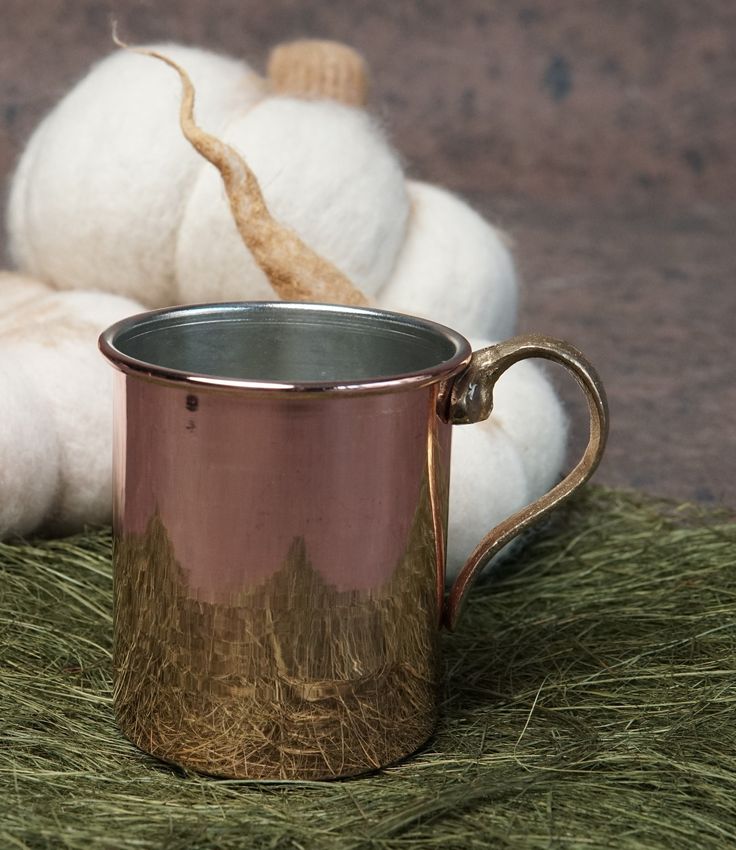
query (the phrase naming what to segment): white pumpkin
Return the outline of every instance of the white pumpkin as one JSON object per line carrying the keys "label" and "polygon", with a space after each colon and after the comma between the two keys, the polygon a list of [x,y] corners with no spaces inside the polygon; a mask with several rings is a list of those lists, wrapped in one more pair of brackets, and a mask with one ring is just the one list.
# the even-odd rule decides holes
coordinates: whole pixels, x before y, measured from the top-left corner
{"label": "white pumpkin", "polygon": [[0,272],[0,395],[3,399],[4,426],[0,431],[0,538],[12,534],[28,534],[42,527],[48,532],[69,533],[88,525],[111,521],[112,411],[112,372],[97,351],[97,338],[101,329],[126,316],[142,311],[141,305],[129,299],[101,292],[58,292],[19,275]]}
{"label": "white pumpkin", "polygon": [[[236,229],[219,173],[192,149],[179,127],[179,84],[173,71],[151,58],[119,51],[97,64],[39,125],[22,156],[11,186],[7,223],[12,256],[21,271],[58,290],[93,289],[101,294],[39,293],[38,284],[28,284],[29,297],[19,307],[17,278],[0,277],[0,315],[14,316],[12,334],[0,319],[1,363],[14,365],[3,376],[13,399],[13,438],[0,445],[0,503],[15,506],[0,514],[0,533],[27,532],[55,521],[57,528],[71,529],[110,517],[109,382],[94,342],[98,331],[127,312],[177,303],[278,297]],[[165,44],[157,48],[188,70],[197,91],[197,124],[237,149],[256,175],[270,213],[337,268],[379,306],[427,317],[484,340],[509,337],[516,322],[517,286],[513,262],[504,237],[460,199],[434,186],[407,181],[398,159],[375,120],[360,106],[366,86],[360,57],[342,46],[340,74],[323,62],[326,48],[309,42],[276,48],[268,80],[261,79],[245,63],[197,49]],[[558,400],[537,366],[521,363],[499,381],[495,409],[488,423],[455,429],[449,538],[451,574],[490,525],[545,491],[560,473],[567,430]],[[53,305],[57,322],[85,319],[74,344],[46,347],[52,326],[39,327],[45,305]],[[57,406],[40,433],[22,427],[26,419],[41,429],[38,405]],[[29,470],[40,471],[25,498],[19,495]],[[64,399],[51,391],[50,380],[65,384]],[[44,358],[57,359],[54,368],[44,368]]]}
{"label": "white pumpkin", "polygon": [[[19,269],[59,289],[98,289],[135,298],[150,307],[197,301],[278,297],[237,233],[217,171],[193,151],[178,127],[179,85],[175,75],[161,63],[129,51],[118,51],[98,63],[40,123],[23,154],[11,184],[8,213],[10,251]],[[281,60],[268,83],[242,62],[199,49],[167,44],[153,46],[187,69],[197,90],[197,123],[239,150],[255,173],[272,214],[295,232],[318,254],[331,261],[367,295],[380,304],[442,321],[465,333],[500,338],[509,334],[516,314],[516,282],[510,254],[499,233],[459,199],[424,184],[407,184],[397,156],[368,112],[333,99],[295,98],[288,89],[309,87],[313,76],[284,76],[310,54],[308,50],[283,47],[274,52]],[[336,93],[345,100],[353,100],[352,89]],[[340,57],[350,66],[350,52]]]}

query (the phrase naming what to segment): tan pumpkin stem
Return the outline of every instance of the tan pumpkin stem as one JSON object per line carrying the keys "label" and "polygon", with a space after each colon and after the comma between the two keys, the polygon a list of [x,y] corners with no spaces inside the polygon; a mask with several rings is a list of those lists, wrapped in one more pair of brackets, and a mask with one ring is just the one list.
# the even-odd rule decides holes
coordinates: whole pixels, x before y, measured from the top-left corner
{"label": "tan pumpkin stem", "polygon": [[182,86],[182,97],[180,109],[180,123],[183,134],[196,150],[220,171],[234,219],[241,237],[281,299],[291,301],[311,301],[337,303],[348,305],[367,305],[368,300],[337,267],[314,251],[291,229],[275,220],[268,209],[257,178],[238,151],[200,128],[194,120],[195,89],[187,72],[169,57],[156,51],[145,48],[131,47],[120,41],[113,30],[113,39],[118,46],[162,61],[178,72]]}
{"label": "tan pumpkin stem", "polygon": [[302,39],[292,42],[279,44],[272,50],[269,58],[267,76],[273,92],[296,97],[331,99],[351,106],[364,107],[368,99],[369,83],[367,66],[362,56],[352,48],[339,42],[309,39]]}

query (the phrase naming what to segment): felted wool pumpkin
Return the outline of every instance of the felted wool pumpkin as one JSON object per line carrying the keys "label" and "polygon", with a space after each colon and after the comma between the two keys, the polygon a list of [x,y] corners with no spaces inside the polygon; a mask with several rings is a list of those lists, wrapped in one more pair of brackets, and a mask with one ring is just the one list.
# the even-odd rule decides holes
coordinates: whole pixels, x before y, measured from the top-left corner
{"label": "felted wool pumpkin", "polygon": [[[460,199],[434,186],[406,181],[397,159],[374,121],[361,107],[367,86],[360,58],[344,46],[299,43],[274,50],[268,81],[262,81],[242,63],[167,44],[158,49],[191,72],[198,98],[198,123],[211,131],[199,153],[211,143],[222,153],[226,141],[251,167],[238,178],[258,187],[250,201],[228,206],[219,173],[193,152],[178,127],[179,98],[173,73],[150,58],[126,52],[105,59],[59,104],[33,135],[13,179],[8,218],[12,250],[19,267],[60,290],[87,287],[134,296],[147,307],[186,302],[285,297],[263,247],[263,234],[246,233],[259,205],[268,212],[269,233],[288,237],[281,261],[298,269],[309,250],[317,281],[323,268],[347,286],[378,304],[449,324],[482,344],[511,335],[515,323],[517,288],[513,264],[505,239]],[[89,293],[41,293],[36,282],[16,310],[17,330],[0,340],[3,362],[23,363],[23,381],[12,380],[8,390],[15,395],[16,444],[0,451],[10,471],[0,481],[0,501],[16,504],[6,517],[0,515],[0,534],[50,527],[69,529],[110,517],[110,391],[93,338],[111,321],[141,309],[141,304],[101,293],[99,303]],[[565,423],[558,399],[535,364],[518,364],[497,383],[495,409],[489,422],[454,429],[448,567],[451,576],[489,527],[546,490],[559,474],[565,442]],[[72,324],[76,308],[87,322],[74,341],[43,354],[41,339],[53,329],[40,307],[46,299]],[[57,405],[35,449],[23,436],[24,410]],[[57,357],[56,382],[71,372],[75,376],[61,399],[51,399],[43,371],[43,358]],[[30,469],[41,470],[36,496],[13,500]],[[6,275],[0,278],[0,309],[21,297]],[[313,295],[307,286],[297,298]]]}
{"label": "felted wool pumpkin", "polygon": [[[253,170],[272,215],[299,235],[319,255],[333,263],[371,299],[451,324],[465,334],[505,337],[516,308],[516,283],[509,251],[495,230],[459,200],[423,185],[408,185],[398,159],[375,120],[357,104],[367,88],[361,57],[343,46],[301,41],[274,50],[269,80],[262,80],[244,63],[192,48],[164,44],[157,48],[187,69],[196,87],[198,124],[242,152]],[[7,220],[11,255],[20,269],[58,288],[98,288],[132,297],[151,307],[191,301],[274,298],[274,292],[235,229],[218,173],[192,151],[178,129],[178,83],[167,67],[127,50],[102,59],[61,101],[39,125],[22,156],[11,186]],[[331,95],[316,97],[318,84]]]}
{"label": "felted wool pumpkin", "polygon": [[112,373],[96,352],[96,340],[101,329],[123,317],[143,310],[141,306],[132,300],[101,292],[56,292],[36,281],[4,272],[0,276],[0,395],[3,399],[4,424],[0,432],[0,538],[12,534],[27,534],[42,527],[47,532],[66,533],[81,529],[85,524],[111,521]]}

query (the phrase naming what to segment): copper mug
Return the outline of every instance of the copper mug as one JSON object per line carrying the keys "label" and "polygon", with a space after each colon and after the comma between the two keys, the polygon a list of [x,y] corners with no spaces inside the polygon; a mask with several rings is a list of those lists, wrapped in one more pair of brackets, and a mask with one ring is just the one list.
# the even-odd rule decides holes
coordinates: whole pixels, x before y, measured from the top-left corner
{"label": "copper mug", "polygon": [[[360,774],[395,762],[425,744],[436,724],[440,626],[454,627],[463,598],[476,575],[500,547],[567,497],[593,473],[603,450],[607,429],[606,398],[595,371],[572,345],[538,336],[521,337],[475,352],[459,333],[429,321],[379,310],[310,304],[245,302],[178,307],[137,315],[114,324],[100,338],[101,350],[116,368],[114,456],[114,705],[120,728],[140,748],[164,760],[208,774],[242,778],[323,779]],[[588,448],[574,470],[545,496],[492,530],[478,545],[445,598],[445,545],[452,424],[476,423],[491,413],[493,384],[507,367],[525,357],[545,357],[569,368],[587,395],[591,424]]]}

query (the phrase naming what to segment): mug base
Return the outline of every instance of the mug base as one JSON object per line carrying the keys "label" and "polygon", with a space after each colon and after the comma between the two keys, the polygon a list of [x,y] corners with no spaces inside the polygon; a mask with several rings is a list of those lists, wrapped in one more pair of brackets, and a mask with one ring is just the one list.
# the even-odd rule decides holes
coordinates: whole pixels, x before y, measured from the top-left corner
{"label": "mug base", "polygon": [[[227,751],[206,749],[192,747],[180,748],[155,741],[151,734],[146,735],[142,728],[132,731],[118,716],[118,725],[125,737],[141,751],[172,767],[216,778],[261,781],[327,781],[356,778],[399,764],[422,749],[433,736],[436,726],[435,718],[413,728],[410,734],[394,735],[391,742],[385,741],[377,747],[375,739],[367,749],[364,744],[356,741],[340,761],[336,761],[325,749],[299,750],[294,747],[279,747],[281,756],[278,760],[248,757],[242,743],[234,742]],[[271,753],[276,755],[276,744]]]}

